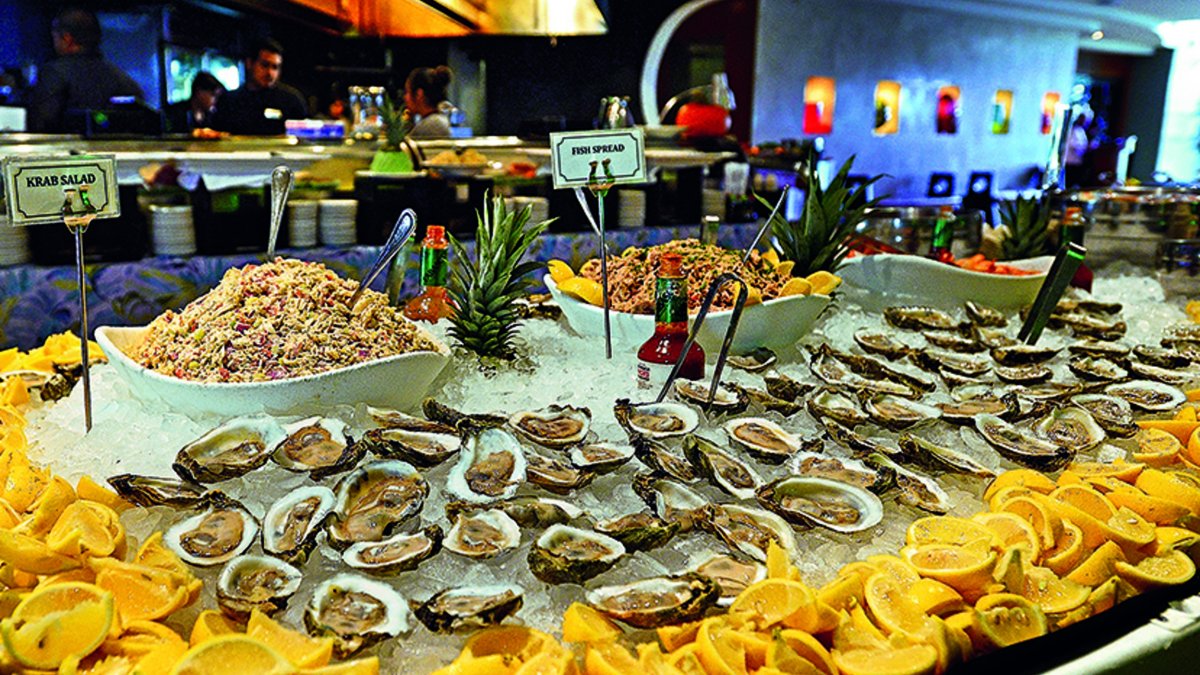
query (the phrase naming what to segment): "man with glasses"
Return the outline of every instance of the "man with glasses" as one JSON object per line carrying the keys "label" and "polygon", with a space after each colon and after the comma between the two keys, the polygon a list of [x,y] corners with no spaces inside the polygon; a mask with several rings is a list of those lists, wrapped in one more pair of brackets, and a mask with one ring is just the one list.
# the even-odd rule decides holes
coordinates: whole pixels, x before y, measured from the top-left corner
{"label": "man with glasses", "polygon": [[238,135],[281,135],[285,133],[285,121],[289,119],[301,119],[307,117],[307,107],[302,96],[293,88],[279,81],[283,58],[283,47],[275,40],[267,38],[255,43],[246,60],[245,66],[246,80],[243,86],[220,97],[213,120],[213,128]]}

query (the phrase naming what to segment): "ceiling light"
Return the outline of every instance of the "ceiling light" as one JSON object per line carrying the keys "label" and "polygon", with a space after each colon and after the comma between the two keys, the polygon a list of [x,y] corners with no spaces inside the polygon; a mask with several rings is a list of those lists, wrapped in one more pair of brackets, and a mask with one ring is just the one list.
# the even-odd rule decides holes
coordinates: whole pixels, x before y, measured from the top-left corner
{"label": "ceiling light", "polygon": [[1102,30],[1097,30],[1091,33],[1091,39],[1097,41],[1103,39],[1105,35]]}

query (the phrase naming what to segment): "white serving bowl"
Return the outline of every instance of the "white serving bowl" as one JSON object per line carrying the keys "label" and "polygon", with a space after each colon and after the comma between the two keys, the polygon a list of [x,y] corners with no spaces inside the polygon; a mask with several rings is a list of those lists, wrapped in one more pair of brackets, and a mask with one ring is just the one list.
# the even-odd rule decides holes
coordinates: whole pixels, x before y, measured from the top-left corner
{"label": "white serving bowl", "polygon": [[416,328],[437,346],[438,352],[411,352],[303,377],[252,383],[210,383],[185,380],[161,374],[140,364],[130,356],[143,338],[149,327],[120,327],[104,326],[96,329],[96,338],[112,365],[138,398],[163,400],[172,410],[186,414],[211,414],[231,416],[262,412],[279,415],[327,413],[331,407],[339,404],[354,405],[360,403],[401,410],[411,410],[421,402],[431,384],[450,360],[450,350],[421,327]]}
{"label": "white serving bowl", "polygon": [[[745,353],[759,347],[766,347],[778,351],[791,346],[811,330],[822,312],[832,302],[829,295],[795,295],[745,307],[731,347],[731,353]],[[602,307],[595,306],[560,291],[552,278],[545,274],[544,281],[551,294],[561,307],[568,323],[575,332],[585,336],[604,337],[604,312]],[[655,316],[611,311],[610,320],[613,343],[627,349],[636,349],[654,334]],[[732,309],[708,313],[696,339],[709,356],[714,356],[719,352],[732,316]]]}
{"label": "white serving bowl", "polygon": [[1043,283],[1054,260],[1052,255],[1003,263],[1012,267],[1039,272],[1031,275],[1015,276],[971,271],[916,255],[878,254],[849,258],[838,273],[846,283],[878,294],[912,296],[939,305],[960,304],[969,300],[1004,310],[1012,310],[1032,304]]}

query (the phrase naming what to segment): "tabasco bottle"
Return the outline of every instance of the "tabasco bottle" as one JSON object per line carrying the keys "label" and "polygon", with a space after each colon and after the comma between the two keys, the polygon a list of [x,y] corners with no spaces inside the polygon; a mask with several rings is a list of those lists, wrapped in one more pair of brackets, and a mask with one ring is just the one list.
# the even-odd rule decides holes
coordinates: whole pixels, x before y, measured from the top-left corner
{"label": "tabasco bottle", "polygon": [[[1060,239],[1062,247],[1072,242],[1084,247],[1085,223],[1080,207],[1071,206],[1066,208],[1060,228]],[[1093,273],[1085,262],[1080,265],[1072,279],[1071,285],[1091,293],[1094,277]]]}
{"label": "tabasco bottle", "polygon": [[456,309],[445,287],[448,274],[448,245],[443,226],[429,224],[422,245],[420,264],[420,282],[423,288],[421,294],[409,301],[403,311],[405,317],[413,321],[421,320],[436,324],[439,319],[452,317]]}
{"label": "tabasco bottle", "polygon": [[[679,357],[688,336],[688,294],[685,276],[682,269],[682,256],[674,253],[666,253],[660,257],[656,283],[655,302],[656,306],[654,334],[638,350],[637,380],[639,388],[656,390],[662,387]],[[678,376],[685,379],[698,380],[704,378],[705,356],[701,347],[694,343],[686,355]]]}
{"label": "tabasco bottle", "polygon": [[954,231],[954,218],[953,207],[944,204],[940,209],[934,226],[929,257],[943,263],[953,263],[954,259],[951,249]]}

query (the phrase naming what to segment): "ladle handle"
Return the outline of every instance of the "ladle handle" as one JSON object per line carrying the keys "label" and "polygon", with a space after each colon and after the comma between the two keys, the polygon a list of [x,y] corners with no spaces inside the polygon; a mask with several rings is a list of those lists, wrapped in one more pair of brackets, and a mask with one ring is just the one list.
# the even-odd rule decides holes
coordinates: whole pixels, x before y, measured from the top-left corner
{"label": "ladle handle", "polygon": [[416,213],[411,209],[405,209],[397,220],[387,241],[382,248],[373,266],[363,278],[349,303],[352,309],[363,292],[379,275],[402,248],[415,231],[417,226]]}
{"label": "ladle handle", "polygon": [[290,168],[285,165],[279,165],[274,168],[271,175],[271,213],[270,230],[267,251],[268,259],[274,258],[277,239],[287,201],[294,183],[294,175]]}

